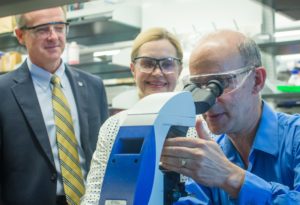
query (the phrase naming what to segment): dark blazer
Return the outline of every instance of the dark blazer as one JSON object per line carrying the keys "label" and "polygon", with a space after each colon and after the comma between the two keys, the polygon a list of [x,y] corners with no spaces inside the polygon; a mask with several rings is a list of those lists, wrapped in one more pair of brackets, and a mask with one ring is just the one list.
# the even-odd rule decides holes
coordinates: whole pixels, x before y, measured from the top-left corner
{"label": "dark blazer", "polygon": [[[26,61],[16,70],[0,76],[0,204],[11,205],[54,205],[56,197],[56,188],[57,174],[44,120],[42,114],[29,70]],[[72,88],[78,111],[81,135],[81,142],[86,158],[86,169],[89,170],[91,157],[96,147],[99,129],[101,125],[108,117],[108,111],[106,95],[103,83],[101,79],[77,69],[66,66],[66,73],[68,77]]]}

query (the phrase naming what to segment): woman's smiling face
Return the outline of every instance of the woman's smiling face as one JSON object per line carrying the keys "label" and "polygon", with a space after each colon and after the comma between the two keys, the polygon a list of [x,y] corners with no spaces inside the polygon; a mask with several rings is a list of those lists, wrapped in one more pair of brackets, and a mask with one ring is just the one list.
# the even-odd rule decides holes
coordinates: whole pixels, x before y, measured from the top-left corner
{"label": "woman's smiling face", "polygon": [[[141,98],[153,93],[170,92],[174,90],[177,82],[177,80],[181,71],[181,64],[179,67],[174,73],[164,74],[160,69],[158,65],[151,73],[145,73],[141,71],[138,66],[131,62],[131,71],[137,84],[139,96]],[[158,59],[170,57],[174,57],[177,58],[176,48],[166,39],[162,39],[160,40],[150,41],[146,43],[141,46],[138,53],[138,57],[142,56],[145,57],[149,57]]]}

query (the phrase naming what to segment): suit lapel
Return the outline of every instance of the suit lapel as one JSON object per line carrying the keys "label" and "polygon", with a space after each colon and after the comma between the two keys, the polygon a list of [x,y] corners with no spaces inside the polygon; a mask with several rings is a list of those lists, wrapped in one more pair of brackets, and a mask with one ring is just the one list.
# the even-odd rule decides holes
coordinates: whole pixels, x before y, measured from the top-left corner
{"label": "suit lapel", "polygon": [[48,135],[40,107],[33,84],[26,62],[18,69],[18,73],[15,79],[16,85],[12,87],[12,91],[24,114],[26,119],[34,134],[38,142],[52,165],[55,167],[51,147],[49,140]]}
{"label": "suit lapel", "polygon": [[89,146],[87,146],[89,143],[88,139],[89,133],[88,126],[87,99],[87,92],[88,94],[86,82],[80,77],[78,72],[73,71],[72,69],[67,66],[66,67],[66,73],[70,82],[74,96],[77,108],[79,119],[81,144],[86,156],[89,151]]}

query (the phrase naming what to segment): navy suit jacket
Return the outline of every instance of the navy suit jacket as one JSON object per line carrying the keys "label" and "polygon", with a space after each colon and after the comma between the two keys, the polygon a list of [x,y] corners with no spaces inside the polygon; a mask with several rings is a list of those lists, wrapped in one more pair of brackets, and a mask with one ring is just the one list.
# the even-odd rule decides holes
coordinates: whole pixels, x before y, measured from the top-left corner
{"label": "navy suit jacket", "polygon": [[[52,205],[56,204],[56,192],[57,172],[55,168],[54,161],[46,128],[30,73],[26,61],[16,70],[0,76],[0,204],[11,205]],[[81,135],[81,144],[85,154],[86,160],[86,170],[89,170],[91,158],[96,146],[99,129],[101,125],[108,117],[108,111],[106,95],[102,79],[74,68],[66,67],[66,72],[72,88],[78,111]]]}

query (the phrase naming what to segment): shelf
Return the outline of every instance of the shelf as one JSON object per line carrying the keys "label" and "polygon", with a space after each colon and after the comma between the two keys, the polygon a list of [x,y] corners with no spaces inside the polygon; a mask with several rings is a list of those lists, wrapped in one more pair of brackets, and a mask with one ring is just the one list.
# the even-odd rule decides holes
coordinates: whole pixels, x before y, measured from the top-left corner
{"label": "shelf", "polygon": [[90,62],[92,63],[87,63],[74,65],[74,67],[78,68],[93,74],[99,76],[103,79],[117,79],[128,78],[132,78],[132,75],[130,70],[129,67],[118,65],[110,63],[96,62]]}
{"label": "shelf", "polygon": [[8,72],[6,72],[0,71],[0,75],[2,75],[6,73]]}
{"label": "shelf", "polygon": [[[103,44],[117,42],[126,41],[134,39],[141,29],[135,27],[124,24],[117,22],[107,20],[105,21],[92,21],[71,23],[69,33],[67,37],[67,41],[75,41],[79,44],[87,46],[92,45]],[[0,35],[0,50],[5,51],[15,50],[19,50],[23,48],[18,42],[15,36],[11,33],[4,33]]]}
{"label": "shelf", "polygon": [[102,80],[104,81],[104,85],[107,87],[116,86],[124,85],[128,85],[130,86],[135,85],[135,81],[134,81],[133,77],[130,77],[126,78],[122,78],[106,79]]}
{"label": "shelf", "polygon": [[[31,11],[34,10],[58,6],[75,3],[78,3],[78,0],[29,0],[1,0],[0,3],[0,17],[4,17],[6,16],[18,14]],[[89,0],[87,0],[80,0],[80,2],[85,2]]]}
{"label": "shelf", "polygon": [[276,11],[281,13],[295,20],[300,20],[300,1],[298,0],[275,0],[271,1],[261,0],[254,0],[271,7]]}
{"label": "shelf", "polygon": [[[131,73],[130,68],[125,66],[115,64],[104,62],[88,62],[90,63],[85,63],[73,65],[74,67],[85,71],[98,76],[102,78],[103,79],[111,79],[111,81],[108,80],[106,81],[108,85],[121,84],[132,84],[134,83],[132,74]],[[8,72],[0,72],[0,75],[7,73]]]}
{"label": "shelf", "polygon": [[300,102],[300,93],[277,93],[273,94],[262,94],[262,98],[275,105],[277,109],[279,108],[283,109],[287,109],[289,110],[281,110],[281,111],[289,113],[293,113],[290,109],[292,108],[297,109],[297,112],[299,112]]}
{"label": "shelf", "polygon": [[[102,1],[101,6],[93,6],[95,2],[91,1],[89,5],[80,11],[80,10],[68,12],[68,22],[70,22],[69,32],[67,38],[67,42],[75,41],[84,47],[100,45],[109,45],[118,42],[132,41],[140,31],[140,14],[141,8],[127,5],[115,7],[111,4],[103,2]],[[111,86],[120,85],[130,85],[135,84],[131,73],[129,67],[113,64],[110,62],[93,62],[89,63],[84,63],[73,66],[99,76],[104,80],[105,85]],[[80,3],[88,1],[86,0],[77,1],[73,0],[55,0],[51,1],[39,0],[25,0],[21,1],[17,0],[1,0],[0,5],[0,16],[5,16],[18,14],[38,9],[74,3]],[[0,51],[18,51],[26,54],[25,48],[19,44],[15,36],[11,32],[9,33],[0,34]]]}
{"label": "shelf", "polygon": [[[85,21],[75,22],[71,22],[69,32],[66,40],[70,42],[75,40],[78,44],[86,46],[105,44],[116,42],[126,41],[134,39],[139,32],[140,32],[140,28],[139,28],[122,23],[110,20],[98,19],[90,19]],[[24,53],[24,47],[19,44],[15,36],[11,33],[4,33],[0,35],[0,51],[10,51],[12,50],[17,51],[23,50]]]}
{"label": "shelf", "polygon": [[71,23],[67,39],[70,41],[75,41],[79,44],[88,46],[91,45],[104,44],[123,41],[133,40],[140,31],[140,28],[122,23],[109,19],[98,18],[100,19],[90,19],[82,21],[76,22],[71,22]]}
{"label": "shelf", "polygon": [[286,93],[280,92],[280,93],[264,94],[262,94],[262,97],[265,99],[283,99],[288,100],[299,99],[300,101],[300,93],[297,92],[293,93]]}
{"label": "shelf", "polygon": [[14,33],[4,33],[0,34],[0,51],[12,51],[10,50],[19,51],[21,49],[23,49],[23,46],[22,46],[18,43],[17,38],[12,34]]}
{"label": "shelf", "polygon": [[295,54],[299,54],[300,52],[300,39],[296,39],[298,40],[277,41],[271,42],[258,43],[259,46],[262,51],[275,55],[280,55]]}
{"label": "shelf", "polygon": [[[81,64],[73,65],[74,67],[85,71],[98,76],[102,78],[104,80],[105,84],[106,85],[110,86],[121,85],[130,85],[134,84],[134,80],[129,67],[119,65],[105,62],[91,62],[89,63],[85,63]],[[0,72],[0,75],[7,73],[8,72]]]}

